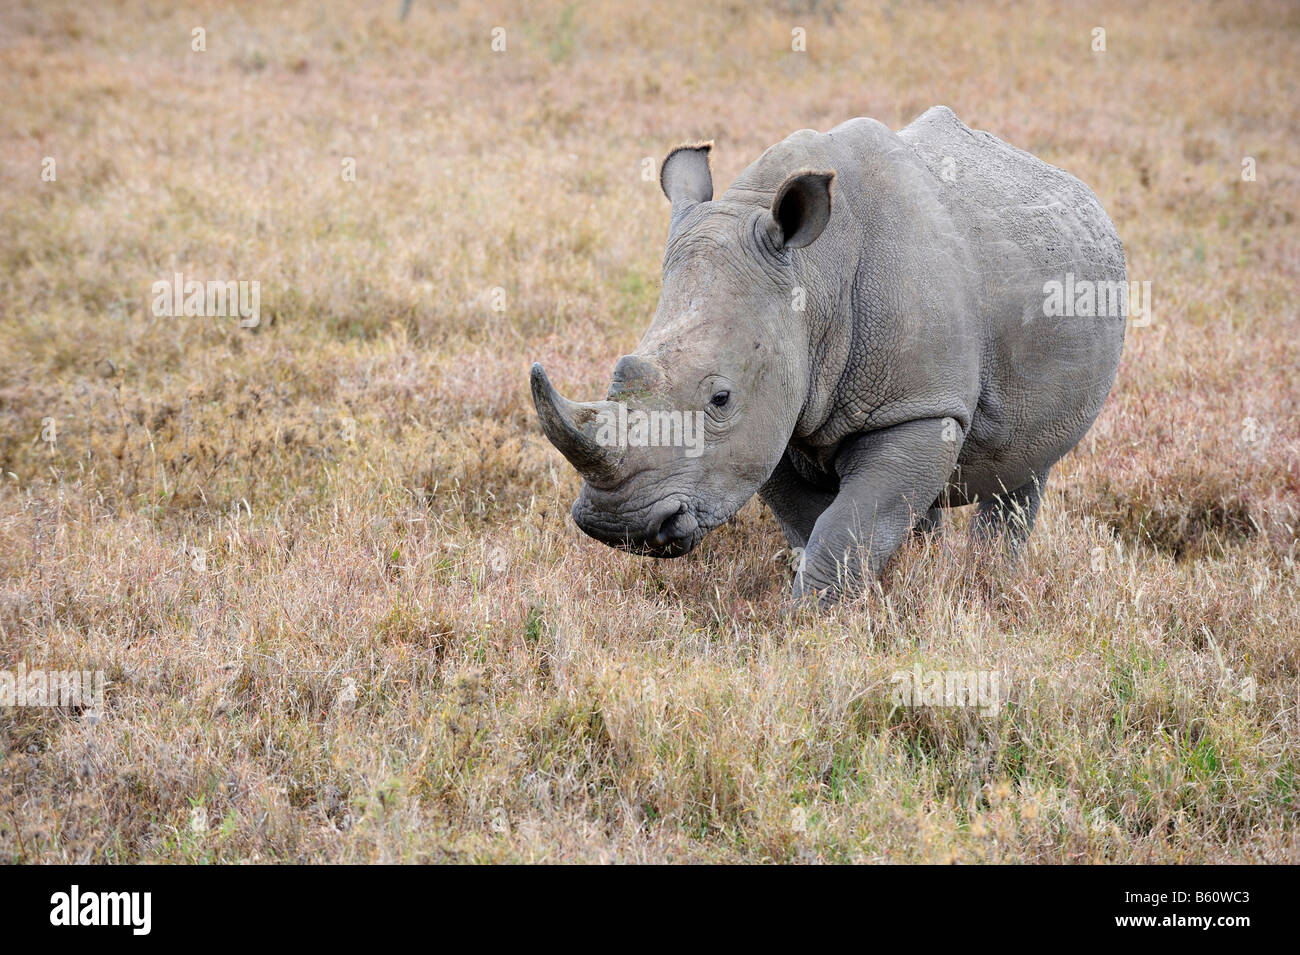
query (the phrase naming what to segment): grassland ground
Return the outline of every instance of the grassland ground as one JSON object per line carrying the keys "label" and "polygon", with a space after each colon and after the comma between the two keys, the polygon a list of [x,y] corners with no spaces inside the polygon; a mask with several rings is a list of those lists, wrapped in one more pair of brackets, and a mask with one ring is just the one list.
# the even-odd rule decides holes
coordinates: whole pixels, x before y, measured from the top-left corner
{"label": "grassland ground", "polygon": [[[1295,862],[1300,732],[1296,527],[1300,511],[1298,243],[1300,10],[1288,3],[922,4],[425,2],[304,3],[0,3],[0,668],[103,669],[108,679],[104,709],[0,708],[0,861],[531,861]],[[527,390],[528,363],[541,357],[567,395],[597,397],[650,318],[668,212],[650,167],[678,142],[712,138],[719,186],[788,132],[868,114],[898,128],[935,103],[1081,177],[1101,196],[1126,245],[1130,278],[1153,282],[1153,321],[1130,330],[1117,387],[1089,438],[1058,467],[1025,561],[1006,573],[970,549],[959,513],[943,539],[910,542],[871,592],[822,616],[788,611],[789,555],[772,516],[755,500],[686,559],[654,563],[585,539],[566,516],[579,480],[539,433]],[[151,286],[174,275],[259,282],[260,321],[154,315]],[[998,709],[893,706],[893,675],[920,670],[997,672],[1006,699]]]}

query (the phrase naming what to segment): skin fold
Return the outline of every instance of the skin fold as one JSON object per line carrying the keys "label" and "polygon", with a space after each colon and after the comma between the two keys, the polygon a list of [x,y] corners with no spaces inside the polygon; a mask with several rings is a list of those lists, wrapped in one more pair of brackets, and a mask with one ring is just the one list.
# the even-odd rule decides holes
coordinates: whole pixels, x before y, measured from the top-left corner
{"label": "skin fold", "polygon": [[[572,517],[586,533],[612,546],[661,558],[684,555],[757,492],[772,510],[791,546],[803,549],[792,595],[830,602],[857,591],[882,568],[909,533],[937,526],[943,508],[977,503],[974,533],[1020,541],[1030,532],[1051,467],[1088,432],[1114,382],[1124,338],[1127,296],[1115,293],[1106,307],[1063,315],[1048,304],[1050,283],[1115,290],[1127,280],[1122,244],[1096,196],[1079,180],[984,132],[970,130],[946,107],[934,107],[898,133],[871,119],[853,119],[825,133],[800,130],[767,150],[715,199],[706,143],[677,148],[664,161],[660,182],[672,205],[660,300],[652,322],[633,353],[619,360],[605,401],[572,403],[555,392],[540,364],[532,367],[532,391],[544,432],[585,478]],[[600,426],[614,420],[621,413],[698,415],[702,436],[693,445],[615,440]]]}

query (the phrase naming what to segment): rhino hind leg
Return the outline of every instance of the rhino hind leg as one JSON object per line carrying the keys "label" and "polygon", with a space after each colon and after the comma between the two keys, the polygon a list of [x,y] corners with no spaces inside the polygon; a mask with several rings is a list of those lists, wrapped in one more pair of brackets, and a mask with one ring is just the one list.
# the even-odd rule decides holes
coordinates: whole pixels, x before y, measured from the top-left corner
{"label": "rhino hind leg", "polygon": [[912,532],[914,537],[930,536],[941,537],[944,531],[944,509],[936,504],[928,509],[925,514],[919,517],[913,527]]}
{"label": "rhino hind leg", "polygon": [[972,533],[979,542],[991,542],[1000,539],[1009,552],[1015,553],[1028,538],[1033,529],[1050,469],[1040,476],[1036,475],[1020,486],[1008,492],[979,503],[972,526]]}

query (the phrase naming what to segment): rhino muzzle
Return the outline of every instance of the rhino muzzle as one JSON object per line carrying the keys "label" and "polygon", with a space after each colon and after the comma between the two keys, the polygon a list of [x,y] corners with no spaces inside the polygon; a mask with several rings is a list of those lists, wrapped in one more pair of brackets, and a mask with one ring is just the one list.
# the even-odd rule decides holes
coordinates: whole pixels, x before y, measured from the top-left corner
{"label": "rhino muzzle", "polygon": [[571,514],[578,527],[589,536],[607,545],[633,554],[662,558],[678,557],[690,552],[700,540],[704,529],[691,507],[677,496],[671,496],[659,502],[647,511],[638,512],[636,517],[619,515],[619,508],[610,508],[600,493],[585,489],[573,506]]}

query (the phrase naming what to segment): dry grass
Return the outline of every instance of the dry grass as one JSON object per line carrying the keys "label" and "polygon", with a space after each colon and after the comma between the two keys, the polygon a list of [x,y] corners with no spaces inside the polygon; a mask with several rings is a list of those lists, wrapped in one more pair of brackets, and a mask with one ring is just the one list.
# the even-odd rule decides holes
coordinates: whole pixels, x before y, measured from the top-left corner
{"label": "dry grass", "polygon": [[[0,709],[0,861],[652,860],[1179,861],[1296,860],[1300,725],[1298,271],[1300,14],[1288,3],[1011,6],[795,4],[464,4],[416,0],[405,24],[391,3],[203,4],[194,15],[155,4],[4,3],[0,4],[0,282],[0,666],[103,668],[111,681],[102,720],[67,709]],[[1118,386],[1091,439],[1063,462],[1024,566],[1004,574],[969,552],[962,535],[908,545],[877,592],[824,617],[788,616],[782,538],[758,501],[687,559],[662,564],[619,554],[582,537],[566,517],[579,481],[539,434],[526,391],[527,363],[544,357],[565,391],[594,396],[652,312],[668,209],[640,162],[685,139],[714,138],[720,183],[789,131],[869,114],[898,127],[935,102],[1079,175],[1100,193],[1127,244],[1131,277],[1154,282],[1155,324],[1131,331]],[[150,284],[173,274],[261,282],[263,325],[151,316]],[[922,668],[999,671],[1009,699],[997,713],[890,706],[891,672]],[[808,54],[789,53],[791,26],[808,29]],[[507,53],[489,52],[495,25],[507,27]],[[1089,51],[1095,25],[1107,28],[1107,53]],[[43,156],[57,158],[57,182],[39,180]],[[194,26],[207,29],[207,52],[189,50]],[[45,417],[57,419],[57,444],[39,439]],[[1257,182],[1241,181],[1242,157],[1257,160]],[[356,158],[357,181],[341,180],[342,158]]]}

